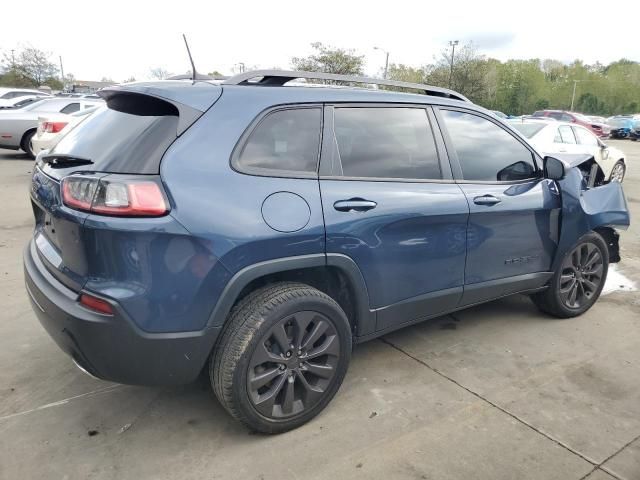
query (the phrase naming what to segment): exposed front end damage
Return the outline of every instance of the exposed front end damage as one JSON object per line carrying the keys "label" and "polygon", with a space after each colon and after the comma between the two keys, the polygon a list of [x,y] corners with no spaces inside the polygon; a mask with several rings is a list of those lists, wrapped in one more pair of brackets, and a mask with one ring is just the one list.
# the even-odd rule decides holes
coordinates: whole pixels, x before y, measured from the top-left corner
{"label": "exposed front end damage", "polygon": [[605,183],[603,172],[591,155],[573,155],[571,156],[555,156],[565,163],[566,173],[563,179],[558,181],[562,199],[562,214],[560,222],[560,235],[558,247],[554,261],[553,269],[556,269],[566,253],[581,236],[591,231],[596,231],[602,235],[609,248],[610,262],[614,263],[620,261],[618,235],[616,230],[627,229],[630,224],[630,216],[621,183],[617,182]]}

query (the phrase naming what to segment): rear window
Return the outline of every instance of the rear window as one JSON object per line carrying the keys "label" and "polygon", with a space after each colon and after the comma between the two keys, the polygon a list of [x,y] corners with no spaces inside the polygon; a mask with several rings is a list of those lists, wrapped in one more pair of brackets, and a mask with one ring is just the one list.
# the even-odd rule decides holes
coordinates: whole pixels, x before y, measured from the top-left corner
{"label": "rear window", "polygon": [[540,131],[547,125],[543,123],[539,124],[513,123],[511,123],[512,127],[520,132],[524,136],[530,139]]}
{"label": "rear window", "polygon": [[101,107],[92,115],[63,137],[50,153],[91,160],[93,170],[114,173],[159,174],[160,161],[165,151],[177,136],[178,115],[135,115]]}

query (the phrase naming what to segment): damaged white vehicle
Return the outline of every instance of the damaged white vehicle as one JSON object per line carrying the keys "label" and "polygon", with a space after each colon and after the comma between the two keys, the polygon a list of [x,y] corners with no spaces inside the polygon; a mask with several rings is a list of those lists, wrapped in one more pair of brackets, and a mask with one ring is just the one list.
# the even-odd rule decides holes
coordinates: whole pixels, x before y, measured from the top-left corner
{"label": "damaged white vehicle", "polygon": [[507,122],[528,140],[530,144],[544,156],[548,155],[553,156],[567,154],[582,154],[591,155],[602,169],[606,181],[612,181],[623,182],[627,167],[626,156],[621,150],[607,145],[589,130],[581,126],[562,122],[531,121],[513,121]]}

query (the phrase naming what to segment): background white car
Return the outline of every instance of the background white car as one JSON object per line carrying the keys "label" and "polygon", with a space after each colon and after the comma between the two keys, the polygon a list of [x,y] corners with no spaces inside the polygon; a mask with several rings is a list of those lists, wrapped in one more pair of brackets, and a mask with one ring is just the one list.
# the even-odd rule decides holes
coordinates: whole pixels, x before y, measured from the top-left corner
{"label": "background white car", "polygon": [[579,154],[588,154],[593,155],[595,160],[603,170],[606,180],[622,182],[627,168],[625,155],[620,149],[608,146],[589,130],[581,126],[562,122],[522,121],[512,121],[508,123],[522,134],[536,150],[543,155],[552,155],[560,153]]}
{"label": "background white car", "polygon": [[0,110],[0,148],[12,149],[14,150],[21,149],[26,152],[28,156],[35,158],[32,142],[37,130],[39,117],[50,114],[70,114],[99,105],[104,105],[104,100],[99,100],[80,98],[58,98],[54,97],[40,100],[17,110]]}
{"label": "background white car", "polygon": [[0,108],[6,107],[10,107],[14,105],[16,99],[21,97],[32,96],[45,98],[46,97],[51,97],[51,95],[47,93],[37,90],[33,89],[13,88],[0,88]]}
{"label": "background white car", "polygon": [[34,154],[37,154],[44,150],[49,150],[68,132],[100,107],[96,106],[84,109],[69,115],[65,114],[53,114],[39,117],[37,131],[31,142]]}

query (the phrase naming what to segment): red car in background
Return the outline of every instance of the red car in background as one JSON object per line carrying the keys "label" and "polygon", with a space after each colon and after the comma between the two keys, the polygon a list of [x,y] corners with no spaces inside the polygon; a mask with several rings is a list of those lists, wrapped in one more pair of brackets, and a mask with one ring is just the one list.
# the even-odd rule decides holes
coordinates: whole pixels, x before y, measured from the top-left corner
{"label": "red car in background", "polygon": [[608,138],[610,134],[610,127],[603,123],[593,122],[587,117],[579,113],[559,110],[541,110],[533,113],[532,117],[549,117],[564,122],[574,123],[583,126],[593,132],[597,136],[601,138]]}

